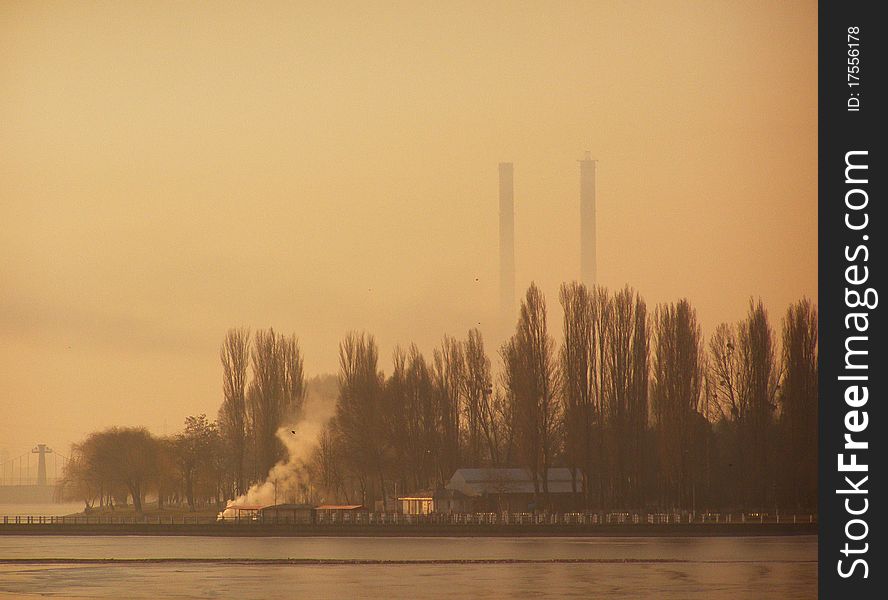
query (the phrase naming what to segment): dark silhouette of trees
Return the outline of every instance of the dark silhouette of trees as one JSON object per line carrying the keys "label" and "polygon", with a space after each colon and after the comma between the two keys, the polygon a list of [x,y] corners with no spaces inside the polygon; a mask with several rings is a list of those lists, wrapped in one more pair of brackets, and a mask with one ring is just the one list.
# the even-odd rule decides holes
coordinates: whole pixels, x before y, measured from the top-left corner
{"label": "dark silhouette of trees", "polygon": [[469,331],[464,346],[465,371],[463,381],[463,391],[464,405],[463,412],[465,423],[465,463],[476,466],[484,464],[500,465],[500,430],[493,398],[493,383],[491,371],[491,362],[486,354],[482,335],[479,330],[474,328]]}
{"label": "dark silhouette of trees", "polygon": [[751,301],[746,318],[735,324],[720,324],[705,344],[696,313],[687,300],[659,306],[651,318],[642,297],[628,286],[615,294],[573,282],[560,287],[564,337],[559,348],[548,331],[545,299],[536,284],[528,288],[513,335],[500,347],[501,366],[495,375],[480,332],[472,328],[463,340],[445,336],[429,361],[415,345],[394,351],[390,376],[379,369],[376,341],[366,333],[349,333],[339,345],[340,373],[305,382],[298,340],[266,330],[231,329],[220,347],[224,391],[216,425],[204,415],[188,417],[180,434],[158,439],[142,428],[113,428],[92,434],[74,447],[62,479],[61,496],[111,508],[130,501],[141,512],[146,496],[156,495],[158,508],[179,503],[193,510],[228,499],[261,481],[285,453],[277,432],[303,415],[307,388],[335,404],[335,416],[324,426],[300,484],[304,497],[329,502],[344,501],[391,509],[393,496],[443,486],[458,467],[524,467],[532,474],[537,508],[549,507],[547,468],[562,465],[571,468],[577,509],[764,510],[778,506],[796,510],[817,509],[817,311],[809,300],[803,299],[787,309],[778,346],[762,301]]}
{"label": "dark silhouette of trees", "polygon": [[144,428],[127,427],[123,428],[113,427],[103,431],[91,434],[82,443],[75,445],[72,459],[66,467],[64,481],[71,495],[85,500],[88,507],[98,498],[100,505],[108,504],[113,507],[115,498],[131,497],[135,511],[141,512],[145,496],[157,473],[157,440]]}
{"label": "dark silhouette of trees", "polygon": [[599,305],[595,295],[582,284],[573,282],[562,284],[560,291],[560,299],[563,311],[563,340],[560,356],[561,387],[563,402],[563,415],[564,452],[565,460],[572,473],[574,494],[582,490],[583,505],[590,506],[591,483],[594,474],[599,474],[601,462],[598,458],[596,438],[601,435],[601,425],[600,414],[597,408],[600,397],[598,339],[600,335],[598,312]]}
{"label": "dark silhouette of trees", "polygon": [[581,472],[586,505],[593,499],[600,506],[642,506],[647,483],[646,466],[648,439],[648,402],[649,332],[646,306],[641,297],[628,287],[612,297],[602,288],[589,291],[583,284],[572,283],[561,286],[561,301],[564,312],[564,337],[561,350],[561,369],[565,458],[572,468]]}
{"label": "dark silhouette of trees", "polygon": [[696,312],[686,299],[674,304],[660,305],[655,316],[655,332],[656,336],[651,391],[659,461],[658,486],[661,506],[672,508],[690,508],[694,506],[695,494],[703,476],[701,466],[705,455],[700,431],[706,422],[700,411],[703,367],[702,333],[696,317]]}
{"label": "dark silhouette of trees", "polygon": [[157,507],[162,510],[169,499],[182,499],[193,511],[200,503],[219,502],[225,465],[220,461],[221,441],[215,426],[204,414],[187,418],[182,432],[171,438],[156,438],[144,428],[113,428],[91,434],[82,442],[74,446],[72,460],[67,464],[64,475],[64,497],[82,499],[88,508],[96,505],[113,507],[129,497],[136,512],[142,512],[146,496],[150,493],[157,499]]}
{"label": "dark silhouette of trees", "polygon": [[646,304],[634,291],[626,287],[608,302],[602,331],[605,341],[605,352],[601,358],[602,373],[600,379],[606,406],[606,440],[611,451],[607,457],[610,469],[611,504],[617,506],[640,506],[644,489],[643,477],[648,416],[648,366],[649,346]]}
{"label": "dark silhouette of trees", "polygon": [[367,504],[376,497],[371,487],[375,480],[379,485],[380,498],[384,499],[388,448],[386,443],[384,414],[382,410],[383,398],[383,376],[378,370],[378,352],[374,336],[351,332],[340,344],[340,368],[339,381],[340,391],[336,411],[335,423],[350,473],[359,481],[362,503]]}
{"label": "dark silhouette of trees", "polygon": [[229,466],[233,468],[234,486],[234,494],[241,494],[247,489],[245,473],[247,450],[247,431],[246,393],[250,352],[250,335],[247,329],[230,329],[224,339],[220,353],[223,370],[223,402],[220,408],[218,420],[221,437],[225,440],[225,446],[229,460]]}
{"label": "dark silhouette of trees", "polygon": [[713,500],[722,505],[740,502],[744,493],[742,477],[742,449],[740,445],[739,426],[742,408],[741,387],[741,374],[736,328],[725,324],[720,324],[715,330],[709,341],[705,380],[704,412],[714,428],[713,445],[710,455],[710,487],[718,492],[713,495]]}
{"label": "dark silhouette of trees", "polygon": [[255,460],[255,479],[262,478],[274,464],[283,458],[284,449],[276,434],[285,421],[296,419],[302,410],[305,392],[302,355],[295,336],[285,337],[270,329],[256,331],[251,354],[252,379],[246,396]]}
{"label": "dark silhouette of trees", "polygon": [[788,308],[783,324],[782,349],[783,378],[780,393],[781,412],[780,417],[780,431],[782,439],[782,460],[794,467],[780,471],[783,482],[783,505],[796,509],[816,507],[818,473],[816,459],[818,447],[817,438],[818,408],[817,339],[817,311],[808,299],[803,299]]}
{"label": "dark silhouette of trees", "polygon": [[186,417],[184,431],[175,437],[175,456],[182,480],[185,498],[189,507],[194,511],[196,494],[204,498],[214,496],[218,488],[216,463],[221,445],[215,423],[209,422],[205,414]]}
{"label": "dark silhouette of trees", "polygon": [[72,446],[71,455],[65,465],[63,475],[59,484],[58,493],[60,500],[83,501],[87,510],[92,509],[96,502],[101,502],[104,498],[104,481],[95,464],[91,463],[89,454],[85,442]]}
{"label": "dark silhouette of trees", "polygon": [[[319,487],[333,498],[341,498],[347,502],[351,501],[349,490],[346,485],[345,460],[343,454],[344,446],[338,438],[338,429],[332,426],[324,430],[319,440],[317,449],[312,458],[309,468],[312,479],[318,483]],[[327,496],[323,493],[321,498],[323,502],[327,500]]]}
{"label": "dark silhouette of trees", "polygon": [[767,314],[760,300],[754,303],[751,299],[747,318],[739,324],[738,337],[741,395],[739,427],[740,446],[743,450],[743,480],[746,485],[746,506],[761,508],[773,505],[774,491],[773,455],[775,448],[773,443],[775,415],[780,376],[776,363],[774,338]]}
{"label": "dark silhouette of trees", "polygon": [[529,470],[533,479],[535,495],[545,503],[548,501],[548,470],[559,450],[560,407],[558,400],[558,382],[556,357],[553,337],[549,335],[546,322],[546,304],[542,293],[535,284],[531,284],[521,305],[520,315],[515,334],[503,347],[501,353],[504,364],[504,382],[508,399],[511,405],[511,416],[516,448],[516,460]]}
{"label": "dark silhouette of trees", "polygon": [[427,487],[433,478],[439,445],[439,436],[437,414],[431,368],[416,346],[412,346],[408,358],[405,385],[406,389],[407,425],[406,433],[407,441],[406,447],[409,454],[406,458],[410,467],[410,483],[416,488]]}
{"label": "dark silhouette of trees", "polygon": [[[775,341],[766,312],[761,302],[750,301],[748,316],[734,327],[724,324],[718,327],[710,340],[706,387],[706,398],[711,420],[716,423],[718,454],[718,488],[722,491],[723,501],[736,503],[750,508],[763,509],[774,505],[778,464],[774,457],[777,450],[775,417],[782,373],[776,361]],[[816,469],[816,458],[813,454],[805,462],[813,462]],[[812,401],[816,404],[816,389]]]}
{"label": "dark silhouette of trees", "polygon": [[462,344],[454,338],[445,335],[440,347],[433,352],[433,378],[438,419],[439,442],[435,456],[437,481],[440,486],[444,485],[452,474],[460,465],[460,429],[461,399],[464,388],[464,358]]}
{"label": "dark silhouette of trees", "polygon": [[157,506],[161,511],[170,499],[181,497],[181,480],[177,450],[176,436],[157,438],[156,455],[156,477],[154,483],[154,489],[157,499]]}

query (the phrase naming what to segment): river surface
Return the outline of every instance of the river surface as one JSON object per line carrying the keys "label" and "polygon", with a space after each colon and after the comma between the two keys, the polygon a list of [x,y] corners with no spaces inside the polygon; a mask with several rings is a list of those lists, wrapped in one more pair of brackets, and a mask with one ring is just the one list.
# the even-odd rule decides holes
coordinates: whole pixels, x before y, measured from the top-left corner
{"label": "river surface", "polygon": [[[297,537],[228,538],[212,537],[70,536],[0,536],[0,598],[235,598],[239,600],[291,598],[538,598],[777,599],[816,598],[817,536],[757,537],[598,537],[594,538],[410,537],[393,538]],[[78,563],[63,560],[81,561],[107,559],[130,561],[161,559],[166,562]],[[297,564],[269,564],[281,558],[309,562]],[[35,562],[59,558],[57,562]]]}

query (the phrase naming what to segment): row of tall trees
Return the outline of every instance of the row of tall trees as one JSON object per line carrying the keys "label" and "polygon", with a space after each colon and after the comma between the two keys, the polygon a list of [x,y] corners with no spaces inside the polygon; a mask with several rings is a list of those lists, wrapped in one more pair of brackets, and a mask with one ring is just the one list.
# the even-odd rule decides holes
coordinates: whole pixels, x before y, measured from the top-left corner
{"label": "row of tall trees", "polygon": [[546,504],[548,467],[565,465],[573,472],[577,507],[618,508],[816,507],[817,335],[816,309],[805,299],[789,307],[779,344],[761,301],[751,302],[747,316],[738,323],[719,325],[706,345],[695,310],[686,299],[649,310],[641,295],[628,287],[616,292],[569,282],[561,287],[559,298],[563,309],[562,341],[559,347],[548,330],[546,300],[537,286],[531,285],[523,300],[514,334],[499,348],[500,372],[496,378],[479,331],[472,329],[463,341],[446,336],[428,359],[415,347],[394,350],[391,373],[386,377],[379,365],[378,349],[373,336],[351,332],[340,345],[339,395],[336,414],[324,434],[310,469],[319,490],[330,498],[369,503],[409,491],[443,485],[458,467],[519,466],[530,471],[541,506]]}
{"label": "row of tall trees", "polygon": [[[364,333],[350,332],[339,345],[339,376],[313,379],[311,389],[337,387],[335,416],[327,423],[307,464],[307,501],[385,502],[402,493],[443,486],[459,467],[523,467],[531,474],[540,507],[548,502],[548,468],[561,465],[572,470],[576,508],[816,508],[817,491],[817,308],[804,299],[788,307],[778,340],[762,302],[751,302],[746,317],[737,323],[719,325],[706,343],[695,310],[686,299],[649,310],[643,298],[629,287],[616,291],[566,282],[558,294],[563,314],[561,343],[548,331],[546,299],[533,283],[523,299],[514,333],[501,345],[495,370],[477,328],[461,340],[446,336],[428,358],[415,346],[394,349],[389,376],[384,375],[374,337]],[[149,492],[159,500],[195,506],[235,497],[266,478],[270,468],[286,456],[276,433],[282,425],[297,422],[304,412],[306,393],[302,354],[296,338],[267,330],[231,329],[221,347],[223,401],[215,423],[203,416],[187,418],[183,432],[161,439],[140,428],[114,428],[93,434],[76,446],[65,474],[64,494],[93,506],[131,501],[138,510]]]}
{"label": "row of tall trees", "polygon": [[374,337],[352,332],[340,344],[339,393],[335,416],[324,433],[312,463],[312,472],[322,488],[335,497],[346,500],[366,502],[425,487],[443,485],[457,468],[469,464],[500,464],[506,448],[502,425],[502,402],[491,397],[493,390],[490,361],[485,352],[480,332],[472,330],[464,342],[446,336],[429,361],[414,345],[406,351],[397,347],[393,354],[391,376],[385,377],[379,366],[378,349]]}
{"label": "row of tall trees", "polygon": [[219,428],[226,452],[225,461],[231,472],[229,496],[233,497],[245,492],[251,484],[264,479],[271,467],[284,457],[285,449],[275,434],[284,423],[297,421],[303,411],[306,391],[301,350],[295,335],[287,336],[277,333],[273,329],[259,330],[253,336],[247,329],[231,329],[226,335],[220,352],[223,374],[223,400],[218,417]]}

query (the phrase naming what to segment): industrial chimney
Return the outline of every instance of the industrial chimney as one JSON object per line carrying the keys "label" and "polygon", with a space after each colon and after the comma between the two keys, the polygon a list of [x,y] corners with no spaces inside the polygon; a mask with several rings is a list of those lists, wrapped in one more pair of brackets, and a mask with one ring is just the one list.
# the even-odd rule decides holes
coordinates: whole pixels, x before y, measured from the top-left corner
{"label": "industrial chimney", "polygon": [[500,256],[500,296],[501,314],[504,319],[510,319],[514,316],[515,264],[515,236],[514,232],[515,224],[513,174],[513,163],[499,163],[499,206]]}
{"label": "industrial chimney", "polygon": [[581,282],[591,287],[597,283],[596,230],[596,174],[597,162],[591,158],[591,153],[587,151],[583,159],[579,161],[580,165],[580,190],[581,278]]}

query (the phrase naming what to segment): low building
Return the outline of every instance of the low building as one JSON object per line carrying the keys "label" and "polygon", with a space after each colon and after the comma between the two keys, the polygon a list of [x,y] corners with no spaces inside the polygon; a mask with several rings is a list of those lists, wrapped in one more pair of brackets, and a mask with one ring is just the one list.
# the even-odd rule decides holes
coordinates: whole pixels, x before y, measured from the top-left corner
{"label": "low building", "polygon": [[435,504],[433,492],[429,490],[423,490],[404,496],[400,496],[397,498],[399,509],[402,514],[417,515],[427,515],[435,512]]}
{"label": "low building", "polygon": [[303,504],[284,503],[275,505],[265,506],[259,510],[259,516],[261,521],[266,523],[310,524],[314,522],[314,516],[315,514],[313,505]]}
{"label": "low building", "polygon": [[315,519],[317,523],[353,523],[359,520],[360,516],[367,512],[363,505],[320,505],[315,508]]}
{"label": "low building", "polygon": [[471,499],[459,490],[440,488],[436,490],[424,490],[397,498],[399,510],[402,514],[419,515],[426,515],[436,513],[462,513],[471,511]]}
{"label": "low building", "polygon": [[470,501],[472,511],[479,512],[495,511],[524,512],[547,508],[560,511],[573,509],[582,491],[582,477],[577,470],[575,478],[569,468],[549,468],[547,474],[547,482],[548,494],[544,494],[542,480],[535,484],[530,470],[519,468],[464,468],[456,470],[445,489],[463,493]]}
{"label": "low building", "polygon": [[260,512],[264,506],[260,505],[248,505],[244,504],[240,505],[229,503],[224,510],[217,515],[217,521],[255,521],[259,519]]}

